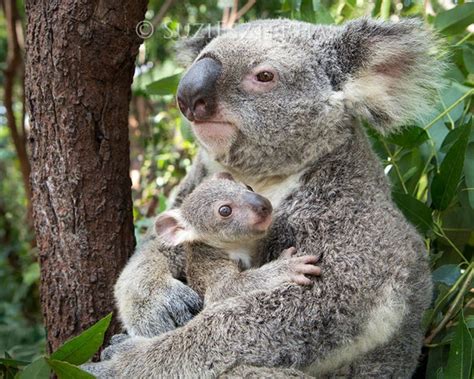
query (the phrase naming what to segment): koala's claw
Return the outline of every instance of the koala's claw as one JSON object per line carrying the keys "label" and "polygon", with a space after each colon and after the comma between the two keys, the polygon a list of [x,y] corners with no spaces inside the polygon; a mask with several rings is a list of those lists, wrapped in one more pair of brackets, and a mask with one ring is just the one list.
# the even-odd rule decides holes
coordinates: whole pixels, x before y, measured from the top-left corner
{"label": "koala's claw", "polygon": [[291,258],[297,251],[295,247],[291,247],[284,250],[283,251],[280,256],[280,258]]}

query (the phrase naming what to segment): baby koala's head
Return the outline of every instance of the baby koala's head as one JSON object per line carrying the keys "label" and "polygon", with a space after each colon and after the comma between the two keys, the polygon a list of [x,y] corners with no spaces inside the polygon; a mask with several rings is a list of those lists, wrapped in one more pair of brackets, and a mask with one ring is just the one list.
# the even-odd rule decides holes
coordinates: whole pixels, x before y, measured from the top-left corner
{"label": "baby koala's head", "polygon": [[234,247],[249,241],[256,240],[264,236],[271,223],[272,206],[269,200],[253,191],[250,187],[235,181],[229,173],[219,173],[206,180],[195,189],[184,201],[180,208],[167,211],[158,216],[155,222],[155,228],[158,235],[168,244],[175,245],[186,242],[202,242],[214,247],[225,248]]}

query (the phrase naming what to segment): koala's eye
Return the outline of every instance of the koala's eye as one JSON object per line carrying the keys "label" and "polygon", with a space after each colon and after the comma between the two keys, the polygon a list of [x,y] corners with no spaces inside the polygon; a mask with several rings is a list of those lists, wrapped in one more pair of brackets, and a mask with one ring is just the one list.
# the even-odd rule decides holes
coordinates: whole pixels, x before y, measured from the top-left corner
{"label": "koala's eye", "polygon": [[273,80],[274,79],[274,75],[272,72],[268,71],[262,71],[257,74],[256,77],[259,82],[269,82]]}
{"label": "koala's eye", "polygon": [[254,192],[253,188],[251,186],[247,185],[246,186],[246,187],[249,191]]}
{"label": "koala's eye", "polygon": [[229,217],[232,213],[232,209],[231,207],[227,205],[224,205],[220,207],[218,211],[220,216],[225,217]]}

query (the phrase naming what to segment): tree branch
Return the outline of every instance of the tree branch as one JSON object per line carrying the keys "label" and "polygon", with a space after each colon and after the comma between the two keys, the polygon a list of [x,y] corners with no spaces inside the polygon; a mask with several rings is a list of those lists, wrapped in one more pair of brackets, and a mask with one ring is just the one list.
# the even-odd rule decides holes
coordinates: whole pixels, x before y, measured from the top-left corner
{"label": "tree branch", "polygon": [[165,0],[165,1],[152,21],[153,26],[158,26],[161,22],[170,8],[175,2],[177,0]]}
{"label": "tree branch", "polygon": [[237,21],[244,15],[249,11],[256,2],[256,0],[248,0],[244,6],[240,9],[238,9],[238,0],[234,0],[234,5],[229,13],[229,8],[225,8],[222,19],[222,24],[224,28],[230,29],[235,23]]}

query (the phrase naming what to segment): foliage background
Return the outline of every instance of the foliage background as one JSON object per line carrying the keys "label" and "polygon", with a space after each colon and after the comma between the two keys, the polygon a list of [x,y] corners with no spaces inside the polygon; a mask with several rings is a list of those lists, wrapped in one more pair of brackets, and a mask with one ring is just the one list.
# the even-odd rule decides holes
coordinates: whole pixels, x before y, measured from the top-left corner
{"label": "foliage background", "polygon": [[[177,37],[191,34],[203,24],[229,24],[260,18],[288,17],[313,22],[339,24],[347,20],[366,15],[395,20],[408,16],[421,17],[444,38],[445,48],[438,58],[448,60],[445,88],[439,93],[436,108],[421,124],[407,126],[401,134],[383,138],[367,125],[367,131],[393,185],[394,199],[406,216],[423,234],[430,254],[435,290],[432,308],[425,317],[427,336],[417,377],[448,378],[471,377],[473,351],[474,305],[473,295],[474,207],[474,130],[472,118],[472,103],[474,80],[474,3],[459,1],[456,5],[448,0],[421,1],[417,0],[327,0],[213,1],[166,1],[151,0],[146,18],[153,26],[153,33],[145,40],[138,57],[129,121],[130,129],[135,228],[138,240],[150,223],[152,216],[165,208],[172,189],[186,173],[196,149],[189,129],[177,110],[173,95],[182,69],[173,61],[173,46]],[[5,351],[16,359],[30,360],[44,353],[44,336],[38,302],[38,269],[35,246],[28,210],[28,190],[22,182],[21,156],[12,138],[12,126],[7,119],[7,95],[5,85],[8,63],[7,22],[4,11],[0,16],[0,60],[3,73],[0,79],[0,208],[0,352]],[[13,86],[13,112],[19,125],[24,118],[21,68]],[[23,2],[18,0],[19,47],[23,47],[21,29],[24,24]],[[148,23],[143,32],[152,32]],[[25,137],[29,129],[26,118]],[[2,0],[3,11],[8,0]]]}

